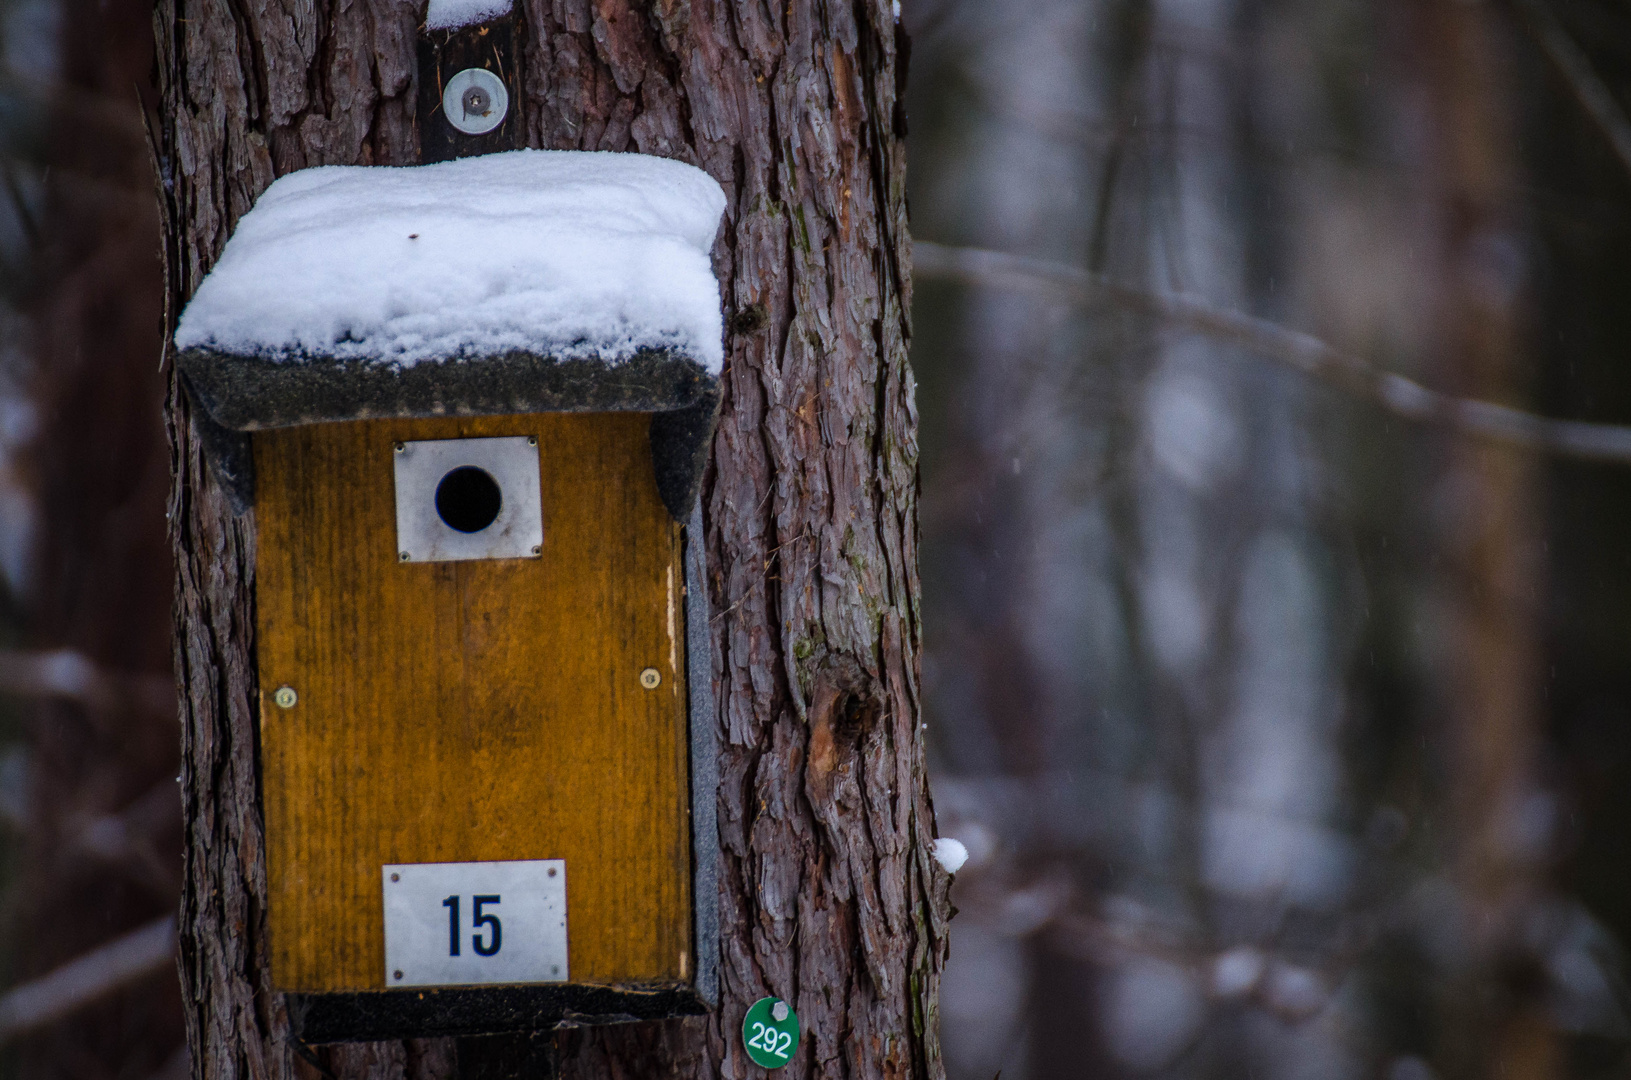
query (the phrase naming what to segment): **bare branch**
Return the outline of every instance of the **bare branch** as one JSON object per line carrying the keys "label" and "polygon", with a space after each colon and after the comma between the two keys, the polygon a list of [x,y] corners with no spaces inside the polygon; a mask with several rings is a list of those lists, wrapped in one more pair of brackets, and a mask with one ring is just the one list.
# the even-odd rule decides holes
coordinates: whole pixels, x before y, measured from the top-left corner
{"label": "bare branch", "polygon": [[176,688],[168,677],[139,673],[111,671],[100,667],[80,652],[70,649],[33,651],[0,649],[0,693],[31,697],[61,698],[80,702],[92,708],[110,711],[136,711],[161,715],[175,713],[177,706]]}
{"label": "bare branch", "polygon": [[149,1076],[147,1080],[189,1080],[192,1074],[189,1048],[184,1040],[176,1051]]}
{"label": "bare branch", "polygon": [[70,860],[91,857],[108,866],[121,868],[150,889],[156,896],[173,898],[179,891],[178,866],[159,852],[153,838],[162,831],[179,825],[182,816],[178,783],[173,778],[162,780],[142,796],[115,813],[68,820],[81,827],[68,829],[73,838],[57,847],[59,858]]}
{"label": "bare branch", "polygon": [[1569,458],[1631,465],[1631,427],[1547,418],[1493,402],[1452,397],[1376,367],[1313,336],[1255,316],[1216,306],[1192,296],[1140,290],[1066,264],[981,249],[953,247],[914,241],[914,268],[918,274],[977,285],[1050,291],[1080,302],[1110,301],[1124,308],[1237,344],[1353,393],[1400,417],[1413,421],[1440,424],[1453,430],[1509,445]]}
{"label": "bare branch", "polygon": [[176,945],[176,920],[172,915],[154,921],[73,960],[42,977],[19,986],[0,997],[0,1044],[59,1020],[79,1008],[173,964]]}
{"label": "bare branch", "polygon": [[1577,44],[1543,0],[1513,0],[1513,4],[1528,24],[1531,32],[1566,83],[1578,103],[1598,126],[1624,167],[1631,173],[1631,123],[1606,84],[1595,71],[1586,52]]}

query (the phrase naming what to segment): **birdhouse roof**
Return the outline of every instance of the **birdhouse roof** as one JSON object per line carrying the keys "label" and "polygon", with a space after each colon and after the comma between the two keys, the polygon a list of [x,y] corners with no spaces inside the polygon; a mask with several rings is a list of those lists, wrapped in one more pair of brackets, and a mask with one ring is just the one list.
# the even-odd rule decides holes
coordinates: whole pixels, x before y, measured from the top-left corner
{"label": "birdhouse roof", "polygon": [[[638,154],[520,150],[415,167],[316,167],[274,181],[243,218],[179,319],[174,341],[187,392],[217,425],[232,432],[368,418],[576,411],[640,411],[670,414],[677,450],[690,463],[712,430],[723,355],[720,295],[709,257],[726,201],[720,186],[702,170],[676,161]],[[683,491],[694,494],[696,466],[686,464]]]}
{"label": "birdhouse roof", "polygon": [[721,301],[708,256],[725,206],[724,192],[707,173],[681,162],[638,154],[520,150],[416,167],[318,167],[276,179],[243,219],[180,318],[175,345],[291,362],[320,357],[395,365],[486,357],[516,352],[617,363],[649,350],[676,351],[716,374],[722,359]]}

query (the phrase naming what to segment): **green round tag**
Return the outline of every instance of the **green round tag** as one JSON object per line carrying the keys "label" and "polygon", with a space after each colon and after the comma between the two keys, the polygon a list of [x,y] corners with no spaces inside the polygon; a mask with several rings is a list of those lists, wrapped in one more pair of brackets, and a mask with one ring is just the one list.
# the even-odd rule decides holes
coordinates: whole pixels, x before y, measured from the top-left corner
{"label": "green round tag", "polygon": [[779,998],[766,997],[757,1001],[748,1011],[743,1023],[743,1040],[748,1055],[753,1062],[765,1068],[776,1068],[786,1065],[798,1047],[800,1035],[798,1018],[790,1006]]}

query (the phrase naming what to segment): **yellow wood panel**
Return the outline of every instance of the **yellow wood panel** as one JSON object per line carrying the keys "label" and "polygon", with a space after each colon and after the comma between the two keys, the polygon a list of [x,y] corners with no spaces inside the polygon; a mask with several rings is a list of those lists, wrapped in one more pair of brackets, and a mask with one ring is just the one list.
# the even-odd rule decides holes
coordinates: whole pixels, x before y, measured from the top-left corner
{"label": "yellow wood panel", "polygon": [[[655,491],[645,415],[607,413],[322,424],[256,434],[257,596],[262,751],[273,979],[282,990],[336,991],[385,987],[380,867],[385,863],[566,859],[570,974],[575,983],[663,982],[690,976],[690,858],[679,532]],[[531,434],[539,437],[544,538],[542,558],[406,564],[396,558],[393,455],[394,441]],[[274,690],[287,684],[299,695],[291,710],[273,704]],[[638,674],[649,666],[663,673],[658,690],[643,689]]]}

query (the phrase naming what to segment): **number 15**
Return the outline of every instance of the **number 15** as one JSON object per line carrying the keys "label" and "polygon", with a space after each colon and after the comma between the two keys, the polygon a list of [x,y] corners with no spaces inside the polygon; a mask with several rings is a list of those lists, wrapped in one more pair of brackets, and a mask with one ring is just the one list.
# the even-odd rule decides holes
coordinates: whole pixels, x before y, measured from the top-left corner
{"label": "number 15", "polygon": [[[483,913],[483,907],[489,905],[497,906],[501,900],[500,895],[474,895],[472,899],[472,929],[479,932],[471,934],[471,943],[477,954],[488,958],[499,952],[502,940],[502,924],[495,914]],[[460,915],[460,896],[453,895],[446,898],[441,904],[449,910],[449,956],[461,956]],[[485,926],[490,932],[485,938],[479,931]]]}

